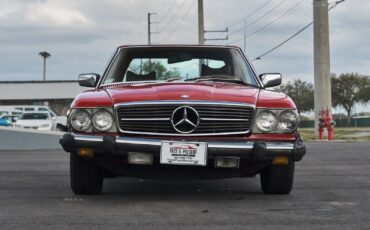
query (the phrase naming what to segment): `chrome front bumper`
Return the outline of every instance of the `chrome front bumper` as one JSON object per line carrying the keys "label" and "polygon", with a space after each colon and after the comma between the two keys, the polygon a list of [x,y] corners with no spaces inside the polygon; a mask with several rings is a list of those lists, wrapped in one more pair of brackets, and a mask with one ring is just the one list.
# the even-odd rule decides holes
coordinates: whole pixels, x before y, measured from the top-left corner
{"label": "chrome front bumper", "polygon": [[[286,156],[291,157],[293,161],[297,161],[301,160],[305,153],[306,149],[301,139],[297,136],[297,140],[293,142],[273,141],[213,141],[207,141],[208,152],[208,159],[212,159],[216,156],[237,156],[241,158],[250,158],[254,160],[261,161],[272,158],[274,156]],[[66,152],[72,152],[81,147],[85,147],[92,148],[104,155],[126,155],[128,152],[133,151],[148,152],[159,155],[161,146],[163,140],[159,139],[149,138],[123,137],[119,136],[100,136],[66,133],[61,137],[60,142]]]}

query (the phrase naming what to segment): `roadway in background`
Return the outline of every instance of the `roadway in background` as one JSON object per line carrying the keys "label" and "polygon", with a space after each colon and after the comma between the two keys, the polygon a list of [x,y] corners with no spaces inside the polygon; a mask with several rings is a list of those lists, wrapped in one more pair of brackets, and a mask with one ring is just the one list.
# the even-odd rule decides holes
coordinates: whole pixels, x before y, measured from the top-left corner
{"label": "roadway in background", "polygon": [[0,127],[0,150],[38,150],[59,149],[63,149],[59,143],[59,139],[64,134],[60,132],[50,131],[38,131],[18,128],[14,128]]}

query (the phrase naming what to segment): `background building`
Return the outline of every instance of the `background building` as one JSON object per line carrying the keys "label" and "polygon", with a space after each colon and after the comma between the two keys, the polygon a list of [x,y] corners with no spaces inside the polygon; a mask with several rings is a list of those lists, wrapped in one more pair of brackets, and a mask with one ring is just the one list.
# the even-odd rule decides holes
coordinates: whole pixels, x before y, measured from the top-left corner
{"label": "background building", "polygon": [[65,115],[72,101],[76,95],[83,91],[87,89],[79,86],[78,81],[72,80],[66,81],[0,81],[0,105],[48,105],[61,115]]}

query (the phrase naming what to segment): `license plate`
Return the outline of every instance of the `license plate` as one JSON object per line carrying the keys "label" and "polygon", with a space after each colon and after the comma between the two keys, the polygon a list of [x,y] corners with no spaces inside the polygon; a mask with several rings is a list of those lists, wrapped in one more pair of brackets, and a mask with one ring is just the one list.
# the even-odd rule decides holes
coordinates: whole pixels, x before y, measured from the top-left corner
{"label": "license plate", "polygon": [[161,146],[160,163],[162,164],[185,165],[192,165],[205,166],[207,162],[207,147],[206,143],[198,142],[178,142],[164,141]]}

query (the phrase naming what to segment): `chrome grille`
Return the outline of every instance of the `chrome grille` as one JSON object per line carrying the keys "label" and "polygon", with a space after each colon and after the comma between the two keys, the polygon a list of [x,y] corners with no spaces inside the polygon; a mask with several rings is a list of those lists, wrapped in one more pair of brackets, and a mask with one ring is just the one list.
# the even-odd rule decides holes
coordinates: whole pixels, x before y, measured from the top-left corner
{"label": "chrome grille", "polygon": [[[222,135],[231,134],[241,134],[249,132],[251,122],[253,113],[254,107],[250,105],[241,103],[215,102],[191,101],[157,101],[155,102],[139,102],[120,104],[116,106],[116,110],[119,127],[121,132],[127,133],[140,134],[182,136]],[[200,119],[199,125],[192,133],[186,134],[182,134],[175,130],[171,122],[171,118],[174,111],[181,106],[189,106],[198,112]]]}

